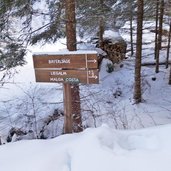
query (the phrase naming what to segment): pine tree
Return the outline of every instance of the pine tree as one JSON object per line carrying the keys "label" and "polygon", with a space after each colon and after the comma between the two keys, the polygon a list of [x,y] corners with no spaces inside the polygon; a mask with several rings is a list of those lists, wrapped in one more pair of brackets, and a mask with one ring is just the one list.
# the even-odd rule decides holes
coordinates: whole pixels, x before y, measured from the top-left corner
{"label": "pine tree", "polygon": [[[71,103],[66,105],[67,108],[65,114],[65,123],[64,128],[65,133],[79,132],[83,130],[82,127],[81,116],[80,97],[79,90],[79,86],[77,85],[71,85],[67,83],[65,85],[64,83],[64,88],[65,94],[67,90],[68,92],[68,97],[66,96],[65,95],[66,103]],[[65,1],[66,21],[66,33],[67,43],[67,47],[69,51],[76,51],[76,28],[75,9],[75,0],[67,0]]]}
{"label": "pine tree", "polygon": [[[170,22],[169,34],[168,43],[167,54],[166,67],[168,66],[169,60],[170,47],[171,33],[171,20]],[[171,84],[171,66],[170,68],[169,81],[170,86]]]}
{"label": "pine tree", "polygon": [[158,31],[157,43],[156,54],[156,65],[155,72],[158,73],[159,71],[159,63],[160,53],[162,41],[162,37],[163,23],[164,9],[164,0],[161,0],[159,4],[159,12],[160,10],[159,15],[159,27],[157,31]]}
{"label": "pine tree", "polygon": [[134,45],[133,38],[133,19],[134,17],[133,14],[134,16],[133,11],[133,6],[131,2],[129,6],[130,6],[129,10],[130,8],[130,37],[131,51],[131,56],[133,56],[134,52],[134,48],[133,43]]}
{"label": "pine tree", "polygon": [[171,36],[171,18],[170,20],[169,28],[168,41],[167,51],[166,60],[166,68],[170,67],[169,66],[169,58],[170,50]]}
{"label": "pine tree", "polygon": [[109,0],[98,0],[94,1],[90,0],[77,0],[77,14],[78,32],[81,38],[82,37],[85,35],[93,35],[94,37],[97,33],[101,40],[103,32],[103,31],[108,28],[114,28],[115,22],[114,12],[112,7],[116,2],[116,0],[113,1]]}
{"label": "pine tree", "polygon": [[137,0],[137,36],[136,47],[136,51],[135,68],[135,78],[134,93],[134,97],[135,103],[138,103],[142,101],[141,84],[141,66],[142,50],[142,37],[143,31],[142,33],[143,27],[143,19],[144,5],[144,1],[142,0]]}
{"label": "pine tree", "polygon": [[156,19],[155,28],[155,46],[154,55],[154,59],[157,59],[159,55],[158,40],[158,26],[159,12],[159,0],[156,0],[156,10],[155,21]]}
{"label": "pine tree", "polygon": [[21,66],[25,64],[25,60],[24,57],[26,53],[26,48],[25,48],[22,40],[15,36],[16,29],[15,28],[13,19],[11,15],[12,15],[12,1],[8,0],[3,0],[5,1],[1,1],[0,6],[0,71],[3,71],[3,76],[1,79],[2,82],[4,77],[12,72],[9,71],[11,70],[9,69],[14,68],[17,66]]}

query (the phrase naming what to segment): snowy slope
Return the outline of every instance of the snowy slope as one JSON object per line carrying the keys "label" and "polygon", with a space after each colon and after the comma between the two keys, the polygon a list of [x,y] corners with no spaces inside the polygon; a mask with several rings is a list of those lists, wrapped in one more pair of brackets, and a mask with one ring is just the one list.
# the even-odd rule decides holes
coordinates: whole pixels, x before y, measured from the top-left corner
{"label": "snowy slope", "polygon": [[120,131],[112,129],[105,125],[98,128],[86,129],[83,133],[68,135],[64,135],[54,139],[48,140],[40,140],[22,141],[0,146],[0,171],[5,171],[68,171],[106,171],[171,171],[170,161],[171,163],[171,136],[169,136],[171,131],[171,125],[167,125],[158,127],[131,131],[130,130],[124,131]]}
{"label": "snowy slope", "polygon": [[[100,85],[80,85],[81,102],[83,122],[84,127],[97,127],[104,123],[108,124],[110,127],[118,129],[131,129],[167,124],[171,122],[171,112],[170,108],[171,102],[170,98],[171,88],[168,84],[169,70],[162,66],[159,73],[157,75],[155,72],[154,66],[144,67],[142,69],[142,81],[143,103],[136,105],[133,101],[134,73],[134,55],[132,58],[128,51],[127,56],[128,58],[122,62],[123,66],[117,65],[114,66],[114,72],[110,73],[106,72],[106,64],[111,62],[105,59],[103,60],[102,67],[99,73],[100,77]],[[15,127],[28,131],[30,128],[27,123],[29,118],[25,117],[34,113],[32,98],[35,98],[34,105],[36,108],[36,118],[38,122],[38,129],[40,130],[46,118],[53,113],[55,109],[63,110],[63,96],[62,85],[52,83],[48,84],[44,83],[39,84],[35,83],[35,79],[32,58],[32,52],[55,52],[66,47],[65,44],[65,40],[61,40],[56,44],[31,47],[27,57],[28,64],[24,67],[18,68],[19,72],[9,81],[13,84],[7,84],[2,88],[0,88],[0,94],[1,98],[0,103],[0,136],[5,138],[10,128]],[[154,61],[153,53],[154,47],[154,34],[148,30],[150,25],[153,28],[154,23],[150,21],[145,23],[145,27],[148,28],[144,30],[144,40],[146,44],[143,45],[143,62]],[[62,129],[63,118],[61,116],[61,120],[59,123],[53,122],[47,129],[48,138],[54,137],[60,134]],[[125,40],[129,42],[129,26],[127,22],[121,30],[121,34]],[[161,61],[165,59],[165,52],[163,49]],[[151,79],[155,77],[155,82]],[[137,26],[135,22],[133,26]]]}

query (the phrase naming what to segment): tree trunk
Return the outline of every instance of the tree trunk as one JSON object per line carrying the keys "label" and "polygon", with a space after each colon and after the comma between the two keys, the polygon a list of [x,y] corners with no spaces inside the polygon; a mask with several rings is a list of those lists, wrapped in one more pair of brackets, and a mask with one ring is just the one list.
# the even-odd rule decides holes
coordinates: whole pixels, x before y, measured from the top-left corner
{"label": "tree trunk", "polygon": [[67,48],[70,51],[76,51],[76,26],[75,11],[75,0],[66,0],[66,28]]}
{"label": "tree trunk", "polygon": [[64,83],[63,86],[64,96],[63,94],[64,100],[64,133],[71,133],[73,132],[72,127],[73,123],[72,116],[72,100],[71,89],[71,85],[67,83]]}
{"label": "tree trunk", "polygon": [[169,79],[169,83],[171,86],[171,65],[170,67],[170,72]]}
{"label": "tree trunk", "polygon": [[133,10],[132,6],[133,7],[131,2],[130,7],[130,36],[131,50],[131,55],[132,57],[134,53],[134,49],[133,44],[134,44],[133,39]]}
{"label": "tree trunk", "polygon": [[102,48],[103,46],[103,40],[104,28],[104,24],[103,11],[104,0],[100,0],[100,6],[102,14],[101,15],[99,21],[99,47]]}
{"label": "tree trunk", "polygon": [[163,23],[164,9],[164,0],[161,0],[160,5],[160,10],[159,23],[159,33],[158,38],[159,48],[161,51],[162,37]]}
{"label": "tree trunk", "polygon": [[160,9],[159,24],[158,36],[157,47],[156,62],[156,67],[155,72],[158,73],[159,71],[159,63],[160,53],[162,41],[162,34],[163,22],[164,8],[164,0],[161,0],[160,5]]}
{"label": "tree trunk", "polygon": [[[65,133],[78,132],[82,131],[83,130],[82,128],[81,111],[80,102],[79,85],[68,85],[64,84],[65,87],[66,85],[69,92],[70,90],[71,94],[71,101],[69,101],[70,105],[72,106],[70,110],[71,110],[70,113],[71,116],[65,115],[65,123],[64,127],[66,128]],[[70,51],[76,51],[76,27],[75,8],[75,0],[67,0],[65,1],[66,9],[66,31],[67,45],[67,49]],[[67,125],[68,123],[69,125],[69,126]]]}
{"label": "tree trunk", "polygon": [[159,0],[156,0],[156,19],[155,32],[155,48],[154,52],[155,56],[154,54],[154,59],[156,59],[158,55],[157,53],[159,52],[158,49],[158,20],[159,16],[158,18],[159,14]]}
{"label": "tree trunk", "polygon": [[171,85],[171,68],[170,66],[170,70],[169,81],[169,85]]}
{"label": "tree trunk", "polygon": [[[170,46],[171,32],[171,22],[170,20],[170,24],[169,35],[169,39],[168,44],[167,55],[168,61],[169,59]],[[171,65],[170,67],[170,72],[169,79],[169,83],[171,86]]]}
{"label": "tree trunk", "polygon": [[99,47],[102,48],[103,46],[103,40],[104,28],[104,24],[103,17],[101,17],[99,23]]}
{"label": "tree trunk", "polygon": [[137,34],[136,51],[135,68],[135,76],[134,80],[135,78],[134,93],[134,97],[135,103],[138,103],[142,101],[141,86],[141,65],[142,49],[142,37],[143,31],[142,33],[143,25],[143,15],[144,5],[144,1],[142,0],[137,0]]}
{"label": "tree trunk", "polygon": [[171,19],[170,21],[170,25],[169,29],[168,42],[167,51],[166,64],[166,68],[168,68],[169,62],[169,58],[170,48],[171,34]]}

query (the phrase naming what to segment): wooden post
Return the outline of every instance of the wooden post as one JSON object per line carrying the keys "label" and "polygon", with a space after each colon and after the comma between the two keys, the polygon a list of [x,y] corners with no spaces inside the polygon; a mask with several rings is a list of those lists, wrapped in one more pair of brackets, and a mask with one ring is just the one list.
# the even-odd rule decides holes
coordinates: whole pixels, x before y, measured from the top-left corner
{"label": "wooden post", "polygon": [[63,95],[64,99],[64,114],[65,112],[64,119],[64,133],[72,133],[73,118],[72,117],[72,104],[71,89],[71,85],[67,83],[64,83],[63,85],[64,97]]}
{"label": "wooden post", "polygon": [[64,133],[66,133],[79,132],[83,130],[81,116],[80,98],[79,89],[79,83],[88,84],[98,84],[99,81],[97,65],[97,56],[96,52],[89,53],[87,54],[75,52],[71,51],[73,52],[68,52],[64,54],[60,54],[56,53],[52,54],[35,54],[33,55],[33,59],[35,71],[36,82],[42,82],[63,83],[64,93],[63,97],[64,101]]}
{"label": "wooden post", "polygon": [[[66,31],[67,49],[70,51],[75,51],[77,50],[76,43],[77,45],[76,34],[76,22],[75,11],[75,7],[76,1],[74,0],[65,0],[65,4],[66,22]],[[82,128],[81,111],[80,102],[79,85],[73,85],[73,87],[71,90],[71,95],[72,97],[71,102],[72,106],[71,113],[73,121],[72,128],[74,132],[79,132],[83,130]]]}

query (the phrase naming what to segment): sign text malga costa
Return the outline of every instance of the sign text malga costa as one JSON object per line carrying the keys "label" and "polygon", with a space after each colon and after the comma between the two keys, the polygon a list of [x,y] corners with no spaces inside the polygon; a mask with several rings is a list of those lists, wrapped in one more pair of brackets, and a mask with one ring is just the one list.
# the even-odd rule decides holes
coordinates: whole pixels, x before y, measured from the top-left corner
{"label": "sign text malga costa", "polygon": [[98,84],[99,82],[98,66],[97,57],[97,52],[93,51],[82,51],[84,52],[78,51],[69,51],[65,53],[38,53],[33,55],[33,59],[34,65],[35,70],[36,82],[46,82],[69,83],[74,83],[93,84]]}

